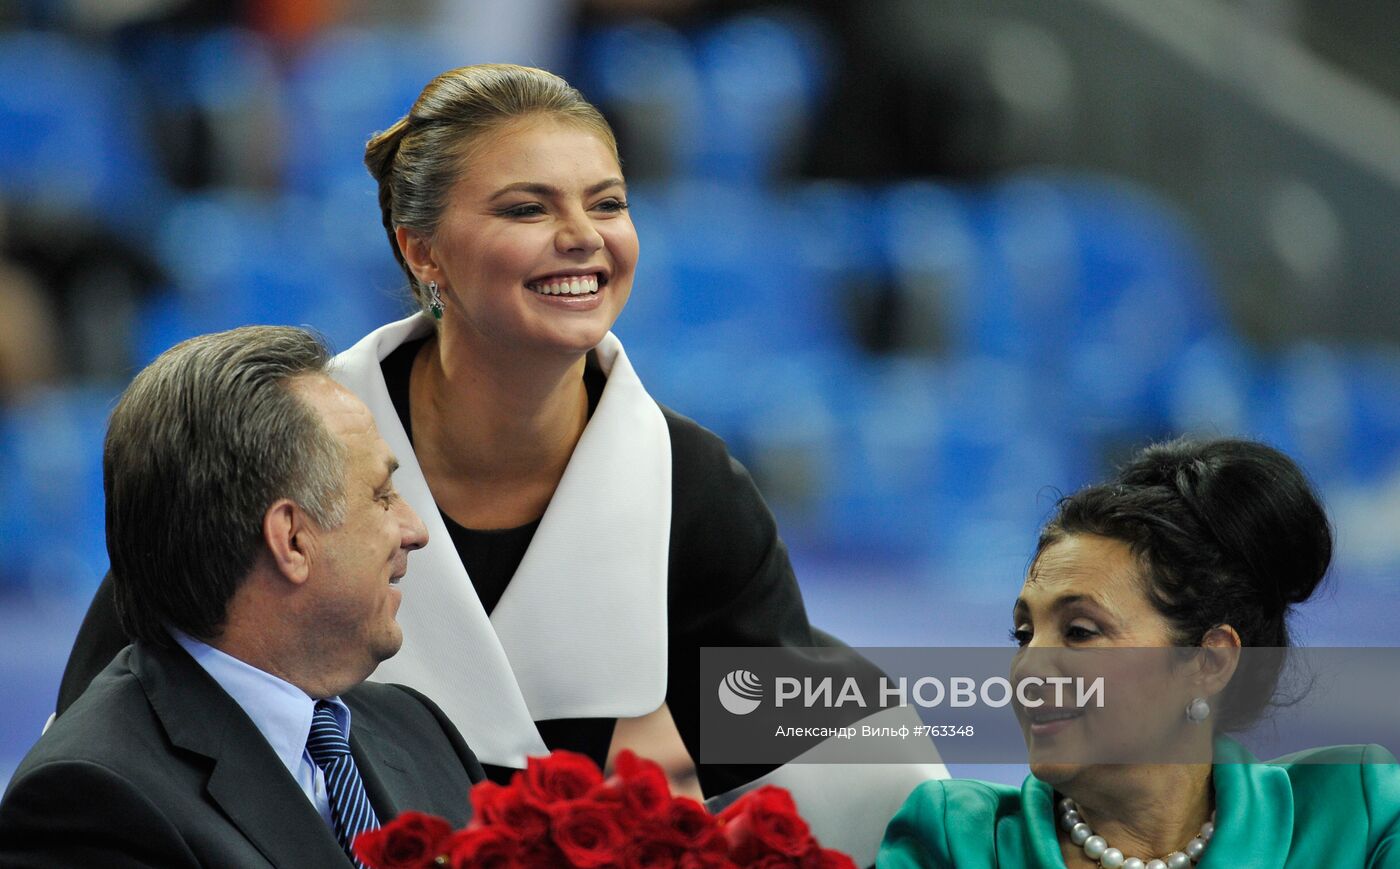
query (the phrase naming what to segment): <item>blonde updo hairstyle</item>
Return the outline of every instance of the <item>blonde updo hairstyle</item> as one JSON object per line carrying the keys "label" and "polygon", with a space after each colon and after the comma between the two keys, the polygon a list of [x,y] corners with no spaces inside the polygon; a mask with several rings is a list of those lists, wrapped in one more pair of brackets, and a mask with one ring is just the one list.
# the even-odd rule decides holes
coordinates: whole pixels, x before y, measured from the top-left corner
{"label": "blonde updo hairstyle", "polygon": [[387,129],[373,135],[366,144],[364,163],[377,182],[382,221],[395,257],[407,276],[416,301],[426,310],[427,294],[411,271],[395,237],[397,227],[407,227],[429,236],[435,231],[443,211],[448,191],[470,163],[472,147],[489,133],[516,119],[538,115],[572,122],[599,136],[617,156],[616,137],[601,113],[561,77],[541,69],[507,64],[481,64],[450,70],[434,78],[421,92],[408,114]]}

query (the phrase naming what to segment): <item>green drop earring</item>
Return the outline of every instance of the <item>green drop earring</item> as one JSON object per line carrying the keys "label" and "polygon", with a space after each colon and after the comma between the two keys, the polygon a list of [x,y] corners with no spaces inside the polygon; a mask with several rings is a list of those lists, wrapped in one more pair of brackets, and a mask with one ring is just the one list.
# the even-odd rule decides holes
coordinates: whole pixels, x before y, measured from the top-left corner
{"label": "green drop earring", "polygon": [[429,295],[429,306],[431,314],[437,320],[441,320],[443,315],[443,302],[439,291],[437,282],[431,280],[426,287]]}

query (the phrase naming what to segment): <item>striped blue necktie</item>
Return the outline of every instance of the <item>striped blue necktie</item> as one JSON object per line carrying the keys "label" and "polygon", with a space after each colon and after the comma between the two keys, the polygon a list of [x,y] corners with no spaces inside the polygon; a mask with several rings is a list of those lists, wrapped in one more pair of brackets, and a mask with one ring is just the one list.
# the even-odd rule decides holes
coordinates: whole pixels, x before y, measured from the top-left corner
{"label": "striped blue necktie", "polygon": [[357,835],[380,825],[367,796],[347,739],[342,733],[335,717],[332,704],[321,700],[316,705],[307,745],[310,756],[323,773],[331,807],[337,839],[355,866],[363,869],[362,863],[355,859],[352,844]]}

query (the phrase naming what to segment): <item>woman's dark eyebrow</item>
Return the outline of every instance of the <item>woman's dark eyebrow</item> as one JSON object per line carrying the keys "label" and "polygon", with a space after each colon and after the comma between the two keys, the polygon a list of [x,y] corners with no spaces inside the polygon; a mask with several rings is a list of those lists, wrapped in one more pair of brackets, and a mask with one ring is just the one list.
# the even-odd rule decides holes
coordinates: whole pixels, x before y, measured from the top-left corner
{"label": "woman's dark eyebrow", "polygon": [[1097,605],[1097,601],[1093,598],[1089,596],[1081,594],[1062,595],[1051,604],[1052,611],[1060,611],[1080,603],[1088,603],[1092,605]]}
{"label": "woman's dark eyebrow", "polygon": [[[560,194],[560,190],[554,186],[538,182],[521,181],[509,184],[502,188],[492,195],[490,199],[495,199],[509,192],[524,192],[545,197],[552,197]],[[612,177],[591,185],[584,192],[586,196],[594,195],[603,190],[615,186],[626,186],[622,178]]]}
{"label": "woman's dark eyebrow", "polygon": [[[1084,603],[1102,609],[1102,605],[1092,596],[1081,594],[1068,594],[1056,598],[1049,606],[1050,612],[1058,612],[1077,604]],[[1020,614],[1028,612],[1029,608],[1022,597],[1017,597],[1013,607],[1013,619]]]}

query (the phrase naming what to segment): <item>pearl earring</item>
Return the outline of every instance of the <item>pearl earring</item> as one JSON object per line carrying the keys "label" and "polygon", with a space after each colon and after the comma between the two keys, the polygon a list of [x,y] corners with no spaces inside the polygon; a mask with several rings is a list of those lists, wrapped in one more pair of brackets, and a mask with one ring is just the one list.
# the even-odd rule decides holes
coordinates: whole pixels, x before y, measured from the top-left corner
{"label": "pearl earring", "polygon": [[1199,724],[1207,719],[1210,715],[1211,709],[1207,701],[1201,697],[1195,697],[1186,708],[1186,718],[1193,723]]}
{"label": "pearl earring", "polygon": [[427,286],[427,290],[429,297],[429,303],[430,311],[434,318],[438,320],[442,319],[444,307],[442,298],[439,292],[438,285],[436,281],[430,281]]}

